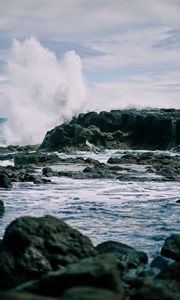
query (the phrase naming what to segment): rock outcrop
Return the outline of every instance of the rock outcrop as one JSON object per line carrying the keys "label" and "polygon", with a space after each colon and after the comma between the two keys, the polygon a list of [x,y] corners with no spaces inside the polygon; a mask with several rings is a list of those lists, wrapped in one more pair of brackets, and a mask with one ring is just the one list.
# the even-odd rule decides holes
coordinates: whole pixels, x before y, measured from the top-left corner
{"label": "rock outcrop", "polygon": [[51,150],[59,150],[65,147],[78,147],[82,148],[86,143],[88,141],[96,146],[110,148],[130,147],[136,149],[169,149],[177,146],[180,142],[180,110],[170,109],[149,109],[140,110],[132,109],[130,110],[115,110],[108,112],[103,111],[98,114],[97,112],[91,112],[74,117],[70,122],[56,127],[47,133],[41,146],[42,149]]}

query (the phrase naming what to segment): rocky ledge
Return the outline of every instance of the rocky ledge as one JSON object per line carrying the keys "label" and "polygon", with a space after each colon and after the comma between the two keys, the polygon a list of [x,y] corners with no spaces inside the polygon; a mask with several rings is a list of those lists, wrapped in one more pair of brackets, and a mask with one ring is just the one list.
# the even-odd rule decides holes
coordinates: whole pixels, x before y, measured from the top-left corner
{"label": "rocky ledge", "polygon": [[3,300],[7,299],[11,300],[22,299],[40,300],[44,299],[75,300],[132,300],[136,299],[145,300],[172,300],[179,299],[180,295],[180,235],[174,234],[167,238],[161,250],[161,254],[148,264],[148,257],[146,253],[137,250],[119,241],[107,241],[95,246],[91,243],[90,239],[68,225],[63,221],[52,216],[48,216],[35,218],[29,216],[19,218],[13,221],[7,228],[0,244],[0,299]]}
{"label": "rocky ledge", "polygon": [[180,110],[170,109],[146,109],[142,110],[131,109],[127,110],[114,110],[109,112],[103,111],[99,113],[95,112],[89,112],[75,117],[68,123],[61,124],[50,131],[46,134],[43,142],[40,147],[49,151],[53,151],[55,150],[60,151],[69,147],[73,147],[83,149],[90,147],[111,148],[115,148],[148,149],[153,150],[160,149],[162,150],[177,147],[180,143]]}

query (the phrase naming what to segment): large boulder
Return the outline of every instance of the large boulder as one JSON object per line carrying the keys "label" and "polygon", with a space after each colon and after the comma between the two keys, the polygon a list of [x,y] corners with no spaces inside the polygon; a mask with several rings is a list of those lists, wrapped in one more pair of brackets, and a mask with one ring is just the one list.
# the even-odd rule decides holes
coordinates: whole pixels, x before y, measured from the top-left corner
{"label": "large boulder", "polygon": [[81,287],[87,287],[105,289],[115,293],[115,294],[119,295],[119,299],[124,299],[124,290],[121,277],[121,266],[118,261],[117,257],[111,254],[107,254],[105,255],[100,255],[83,259],[79,262],[75,264],[71,264],[63,270],[59,270],[55,272],[52,272],[35,281],[28,282],[16,288],[15,287],[15,291],[24,291],[37,294],[48,296],[59,297],[70,288]]}
{"label": "large boulder", "polygon": [[19,218],[14,221],[7,227],[2,241],[0,253],[0,290],[4,290],[13,287],[28,280],[37,278],[50,271],[61,269],[70,264],[77,262],[81,259],[90,256],[95,255],[95,250],[90,240],[79,232],[69,226],[63,221],[52,216],[48,216],[35,218],[29,216]]}

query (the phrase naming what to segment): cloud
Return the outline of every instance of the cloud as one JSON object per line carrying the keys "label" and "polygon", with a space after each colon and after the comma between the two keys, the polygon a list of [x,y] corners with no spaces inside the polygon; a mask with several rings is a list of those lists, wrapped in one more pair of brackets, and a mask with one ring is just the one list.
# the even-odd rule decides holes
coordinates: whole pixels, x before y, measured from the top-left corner
{"label": "cloud", "polygon": [[141,108],[148,107],[163,107],[168,108],[172,107],[180,109],[179,93],[180,91],[180,86],[177,78],[180,76],[180,72],[179,71],[172,75],[171,80],[169,79],[169,75],[165,75],[153,76],[152,74],[141,76],[128,77],[114,81],[106,83],[94,83],[91,88],[89,103],[87,109],[92,110],[102,110],[102,106],[104,110],[117,109],[131,107],[137,107]]}
{"label": "cloud", "polygon": [[0,30],[5,31],[12,36],[15,32],[18,37],[25,35],[37,35],[39,38],[46,35],[56,37],[61,36],[66,39],[75,37],[84,39],[98,37],[103,35],[105,36],[110,35],[118,30],[129,28],[134,28],[134,26],[141,26],[147,23],[150,24],[154,24],[165,25],[171,27],[180,27],[180,20],[179,16],[180,12],[180,5],[179,1],[171,0],[172,1],[162,0],[157,0],[152,2],[151,0],[134,0],[130,1],[118,0],[102,0],[98,1],[94,0],[89,1],[79,0],[63,0],[59,1],[55,0],[13,0],[15,1],[8,0],[4,1],[0,0],[1,7],[0,18]]}
{"label": "cloud", "polygon": [[32,35],[36,37],[41,41],[42,45],[54,51],[59,58],[65,51],[74,50],[80,55],[83,66],[83,72],[89,86],[89,92],[93,100],[90,102],[93,108],[93,101],[102,107],[103,99],[107,103],[111,101],[113,106],[130,103],[134,105],[135,101],[144,105],[148,104],[169,106],[173,105],[178,106],[179,100],[178,96],[180,83],[178,77],[175,79],[174,74],[178,75],[177,70],[180,66],[179,52],[180,42],[180,0],[110,0],[93,0],[89,1],[81,0],[12,0],[0,0],[0,58],[0,74],[3,69],[3,63],[8,57],[9,41],[13,38],[17,38],[21,41]]}

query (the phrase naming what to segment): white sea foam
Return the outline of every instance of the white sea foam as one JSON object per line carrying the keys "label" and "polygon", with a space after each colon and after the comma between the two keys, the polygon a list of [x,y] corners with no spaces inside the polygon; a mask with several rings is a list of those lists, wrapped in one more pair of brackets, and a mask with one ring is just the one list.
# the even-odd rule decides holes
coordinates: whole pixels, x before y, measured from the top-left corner
{"label": "white sea foam", "polygon": [[63,58],[59,59],[48,49],[44,48],[36,38],[32,37],[22,42],[14,40],[7,62],[7,82],[4,89],[3,101],[0,105],[0,110],[8,119],[5,135],[8,144],[12,143],[16,144],[41,143],[46,131],[78,112],[81,111],[86,100],[86,90],[82,74],[81,62],[80,57],[73,51],[66,52]]}

